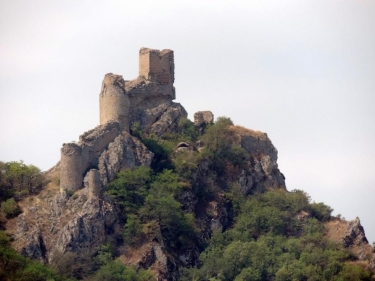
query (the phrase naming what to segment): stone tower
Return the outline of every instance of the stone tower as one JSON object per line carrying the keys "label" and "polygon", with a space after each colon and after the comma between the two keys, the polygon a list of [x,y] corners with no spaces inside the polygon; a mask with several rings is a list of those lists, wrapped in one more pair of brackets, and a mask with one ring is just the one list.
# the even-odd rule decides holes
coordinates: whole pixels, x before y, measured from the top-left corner
{"label": "stone tower", "polygon": [[[161,51],[142,47],[139,52],[139,76],[135,79],[125,81],[122,76],[111,73],[105,74],[99,96],[100,118],[100,125],[94,129],[88,131],[81,135],[78,143],[72,143],[64,144],[61,150],[60,175],[60,190],[63,192],[67,190],[76,191],[84,186],[88,186],[89,196],[98,196],[107,182],[111,180],[121,167],[128,165],[124,160],[117,160],[126,156],[132,159],[139,153],[144,155],[143,148],[134,153],[132,149],[137,142],[129,133],[129,126],[137,121],[145,132],[160,135],[164,133],[173,131],[179,119],[187,116],[185,109],[179,104],[172,102],[175,98],[174,77],[174,52],[168,49]],[[110,157],[103,152],[113,149],[112,144],[118,148]],[[127,139],[128,143],[122,143],[123,138]],[[112,164],[107,166],[107,162]]]}
{"label": "stone tower", "polygon": [[171,99],[175,99],[174,86],[173,88],[174,78],[174,54],[172,50],[166,49],[161,51],[153,49],[145,48],[141,48],[139,52],[139,76],[151,81],[156,82],[161,86],[170,87],[170,91],[172,95]]}
{"label": "stone tower", "polygon": [[82,166],[82,150],[80,146],[74,143],[63,144],[63,146],[61,149],[60,175],[60,191],[62,192],[66,190],[70,190],[75,191],[81,188],[83,183]]}
{"label": "stone tower", "polygon": [[125,91],[125,82],[121,75],[117,75],[110,73],[105,75],[102,85],[101,91],[99,96],[100,112],[100,124],[102,125],[110,121],[115,121],[119,122],[121,126],[124,131],[129,131],[129,109],[130,105],[129,98]]}

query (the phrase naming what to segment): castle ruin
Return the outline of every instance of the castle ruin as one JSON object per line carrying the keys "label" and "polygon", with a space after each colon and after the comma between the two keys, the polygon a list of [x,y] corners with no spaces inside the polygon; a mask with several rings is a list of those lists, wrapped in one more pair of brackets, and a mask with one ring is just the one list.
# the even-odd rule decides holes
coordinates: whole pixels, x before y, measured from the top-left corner
{"label": "castle ruin", "polygon": [[127,167],[131,168],[135,165],[150,164],[153,154],[146,149],[138,149],[143,146],[135,137],[129,134],[130,128],[136,121],[141,129],[148,133],[153,133],[159,136],[167,132],[173,131],[180,118],[187,118],[187,113],[181,105],[173,102],[175,98],[174,77],[174,54],[172,50],[156,50],[142,47],[139,52],[139,76],[133,80],[124,80],[122,76],[110,73],[105,75],[99,96],[100,116],[100,125],[80,136],[78,143],[66,143],[61,149],[60,174],[60,192],[68,190],[75,191],[82,188],[83,184],[89,188],[92,195],[97,196],[102,186],[114,179],[116,173],[122,168]]}

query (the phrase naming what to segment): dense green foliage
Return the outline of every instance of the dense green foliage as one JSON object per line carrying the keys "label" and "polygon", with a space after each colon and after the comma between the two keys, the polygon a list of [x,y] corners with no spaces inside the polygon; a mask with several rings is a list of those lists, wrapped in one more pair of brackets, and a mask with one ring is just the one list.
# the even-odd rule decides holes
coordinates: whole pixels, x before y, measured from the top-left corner
{"label": "dense green foliage", "polygon": [[18,201],[27,196],[37,194],[41,189],[45,181],[45,177],[39,168],[33,165],[25,165],[22,161],[2,162],[0,160],[0,229],[2,229],[6,220],[14,217],[20,214],[21,210],[18,205]]}
{"label": "dense green foliage", "polygon": [[[163,245],[167,255],[178,261],[179,254],[195,251],[196,257],[201,252],[198,262],[191,268],[180,271],[182,280],[232,280],[241,281],[248,280],[303,281],[324,280],[344,281],[349,280],[370,280],[371,274],[358,264],[355,256],[324,237],[324,222],[331,219],[332,209],[322,203],[312,203],[308,195],[302,191],[275,190],[246,196],[241,192],[238,182],[238,175],[250,166],[252,160],[248,152],[239,145],[235,132],[231,128],[234,124],[229,118],[219,117],[216,123],[204,125],[197,129],[189,119],[180,120],[176,132],[159,136],[143,134],[138,123],[132,124],[131,133],[139,138],[154,155],[151,167],[138,167],[123,170],[117,174],[116,179],[107,185],[105,194],[115,202],[120,211],[120,219],[123,223],[122,238],[102,245],[91,252],[87,251],[60,253],[52,253],[51,269],[22,257],[11,248],[8,237],[0,231],[0,279],[9,280],[132,280],[136,281],[153,280],[152,272],[124,266],[117,256],[116,248],[121,244],[135,248],[148,241],[156,241]],[[43,174],[34,166],[16,162],[0,163],[0,194],[2,214],[10,218],[20,214],[17,199],[25,195],[37,193],[44,180]],[[209,221],[216,216],[209,213],[207,206],[215,200],[223,203],[228,219],[223,231],[216,231],[208,241],[203,237],[202,223],[195,216],[203,220]],[[178,142],[198,143],[195,149],[188,148],[175,151]],[[193,198],[195,210],[191,210],[187,197]],[[204,176],[197,176],[199,168]]]}
{"label": "dense green foliage", "polygon": [[[323,204],[310,204],[308,196],[301,191],[288,192],[275,190],[253,196],[247,199],[241,206],[240,213],[231,229],[221,233],[216,233],[211,239],[208,246],[200,257],[200,267],[186,270],[182,280],[273,280],[281,281],[294,280],[370,280],[370,273],[358,266],[351,264],[344,264],[344,262],[351,261],[354,257],[335,243],[323,237],[322,213],[326,215],[332,210]],[[301,219],[297,215],[302,211],[309,211],[314,216]]]}
{"label": "dense green foliage", "polygon": [[111,261],[100,268],[96,273],[94,277],[90,278],[90,280],[95,281],[111,280],[112,281],[148,281],[153,280],[153,275],[149,271],[143,270],[138,271],[134,268],[128,268],[123,265],[120,261]]}
{"label": "dense green foliage", "polygon": [[[197,237],[199,233],[193,213],[183,212],[183,202],[178,198],[183,190],[193,190],[202,206],[220,192],[226,197],[228,211],[232,211],[233,221],[227,231],[215,233],[200,256],[196,267],[185,270],[180,280],[341,280],[369,280],[370,274],[358,265],[350,263],[355,257],[342,249],[339,245],[328,240],[323,235],[324,229],[323,222],[331,218],[332,209],[322,203],[311,203],[308,195],[299,190],[292,191],[276,190],[244,197],[232,175],[248,167],[250,158],[247,152],[236,143],[234,132],[229,128],[234,124],[229,118],[221,117],[216,123],[200,128],[200,137],[190,122],[185,120],[179,124],[179,134],[168,134],[161,137],[143,135],[141,131],[136,132],[143,142],[156,156],[152,165],[153,170],[147,172],[147,179],[140,190],[142,196],[125,196],[120,198],[113,190],[113,184],[121,183],[116,189],[128,189],[122,192],[132,192],[133,186],[126,183],[131,174],[138,175],[142,170],[138,168],[120,173],[117,179],[108,186],[107,193],[113,195],[120,204],[133,206],[127,214],[124,233],[124,240],[135,245],[151,235],[154,239],[165,241],[168,251],[180,251],[194,245],[199,247],[203,246]],[[204,145],[199,152],[193,151],[174,152],[173,149],[179,141],[196,141],[200,139]],[[209,171],[203,180],[197,180],[195,174],[200,164],[208,162]]]}
{"label": "dense green foliage", "polygon": [[135,244],[142,241],[146,237],[152,236],[156,239],[161,239],[161,234],[166,243],[169,248],[182,248],[189,244],[189,240],[194,237],[193,214],[184,213],[181,207],[181,203],[177,199],[182,190],[190,186],[186,183],[181,181],[176,173],[170,170],[164,170],[160,173],[152,176],[150,170],[144,167],[139,167],[132,170],[125,170],[118,174],[117,178],[107,186],[107,194],[113,197],[123,210],[126,221],[124,232],[124,237],[127,242]]}
{"label": "dense green foliage", "polygon": [[33,165],[27,165],[20,161],[13,161],[11,162],[5,162],[7,163],[0,162],[0,199],[3,201],[12,197],[16,197],[16,200],[23,198],[23,197],[31,194],[35,194],[39,192],[45,180],[45,178],[43,174],[39,168]]}
{"label": "dense green foliage", "polygon": [[4,212],[7,218],[11,218],[16,216],[21,213],[21,211],[18,205],[14,199],[15,198],[10,198],[5,201],[1,203],[1,211]]}
{"label": "dense green foliage", "polygon": [[204,135],[202,136],[202,140],[205,146],[202,152],[202,157],[210,161],[211,169],[215,171],[219,175],[225,172],[226,168],[228,168],[228,164],[243,167],[246,165],[246,161],[249,157],[245,149],[235,143],[233,137],[233,132],[227,129],[234,124],[230,118],[223,117],[219,117],[217,121],[213,126],[209,126],[206,131]]}

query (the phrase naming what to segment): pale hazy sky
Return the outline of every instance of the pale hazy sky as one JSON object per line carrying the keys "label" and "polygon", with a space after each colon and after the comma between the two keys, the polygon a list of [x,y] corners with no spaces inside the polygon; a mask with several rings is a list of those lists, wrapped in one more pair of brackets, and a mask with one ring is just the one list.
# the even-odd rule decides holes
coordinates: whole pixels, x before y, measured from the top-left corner
{"label": "pale hazy sky", "polygon": [[324,202],[348,219],[360,217],[370,243],[375,241],[374,199],[375,187],[375,0],[338,0],[178,1],[122,1],[0,0],[0,161],[24,160],[28,164],[35,164],[45,171],[58,162],[62,143],[77,140],[80,134],[99,124],[98,97],[103,77],[108,72],[124,75],[124,79],[132,79],[138,76],[138,50],[142,47],[174,49],[175,54],[176,88],[177,100],[188,110],[190,119],[197,110],[211,110],[216,116],[229,116],[236,124],[266,132],[279,152],[279,168],[285,175],[288,189],[303,189],[317,202]]}

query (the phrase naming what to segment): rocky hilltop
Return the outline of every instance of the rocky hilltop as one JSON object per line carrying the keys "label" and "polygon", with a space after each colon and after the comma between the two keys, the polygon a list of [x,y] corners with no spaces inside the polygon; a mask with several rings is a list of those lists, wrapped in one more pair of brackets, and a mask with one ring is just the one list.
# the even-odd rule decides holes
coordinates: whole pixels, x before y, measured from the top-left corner
{"label": "rocky hilltop", "polygon": [[[13,247],[24,255],[48,263],[53,263],[55,258],[70,252],[80,255],[87,253],[94,255],[102,244],[109,243],[116,246],[116,255],[124,264],[151,270],[157,280],[175,280],[181,275],[181,269],[197,265],[202,246],[217,232],[222,232],[232,226],[238,211],[227,193],[229,189],[237,191],[230,193],[243,198],[270,190],[286,190],[284,175],[278,170],[276,149],[266,134],[224,122],[225,136],[220,135],[222,128],[212,133],[214,141],[204,136],[199,140],[189,137],[183,138],[186,127],[198,137],[204,135],[214,121],[213,112],[203,111],[194,114],[194,124],[187,126],[187,113],[183,106],[173,101],[176,95],[174,85],[174,51],[142,48],[139,54],[139,77],[133,80],[124,80],[122,76],[110,73],[105,75],[99,96],[100,108],[100,123],[97,127],[82,134],[78,143],[66,143],[61,147],[61,161],[46,174],[51,181],[41,193],[33,198],[32,205],[29,198],[19,203],[24,213],[8,221],[6,229],[13,238]],[[120,171],[140,167],[157,169],[165,160],[159,144],[155,140],[163,140],[168,144],[172,138],[180,136],[171,151],[177,161],[181,160],[181,175],[187,174],[184,178],[184,187],[175,196],[185,214],[193,214],[195,229],[193,242],[185,242],[184,247],[171,246],[166,229],[159,223],[145,225],[153,228],[153,235],[144,234],[144,238],[135,245],[123,238],[124,226],[129,219],[119,203],[106,192],[108,184],[114,181]],[[334,220],[327,223],[327,236],[340,242],[346,247],[361,247],[356,253],[363,261],[371,257],[369,267],[374,268],[374,258],[359,221],[347,222]],[[209,152],[224,153],[218,159]],[[221,162],[226,156],[231,161]]]}

